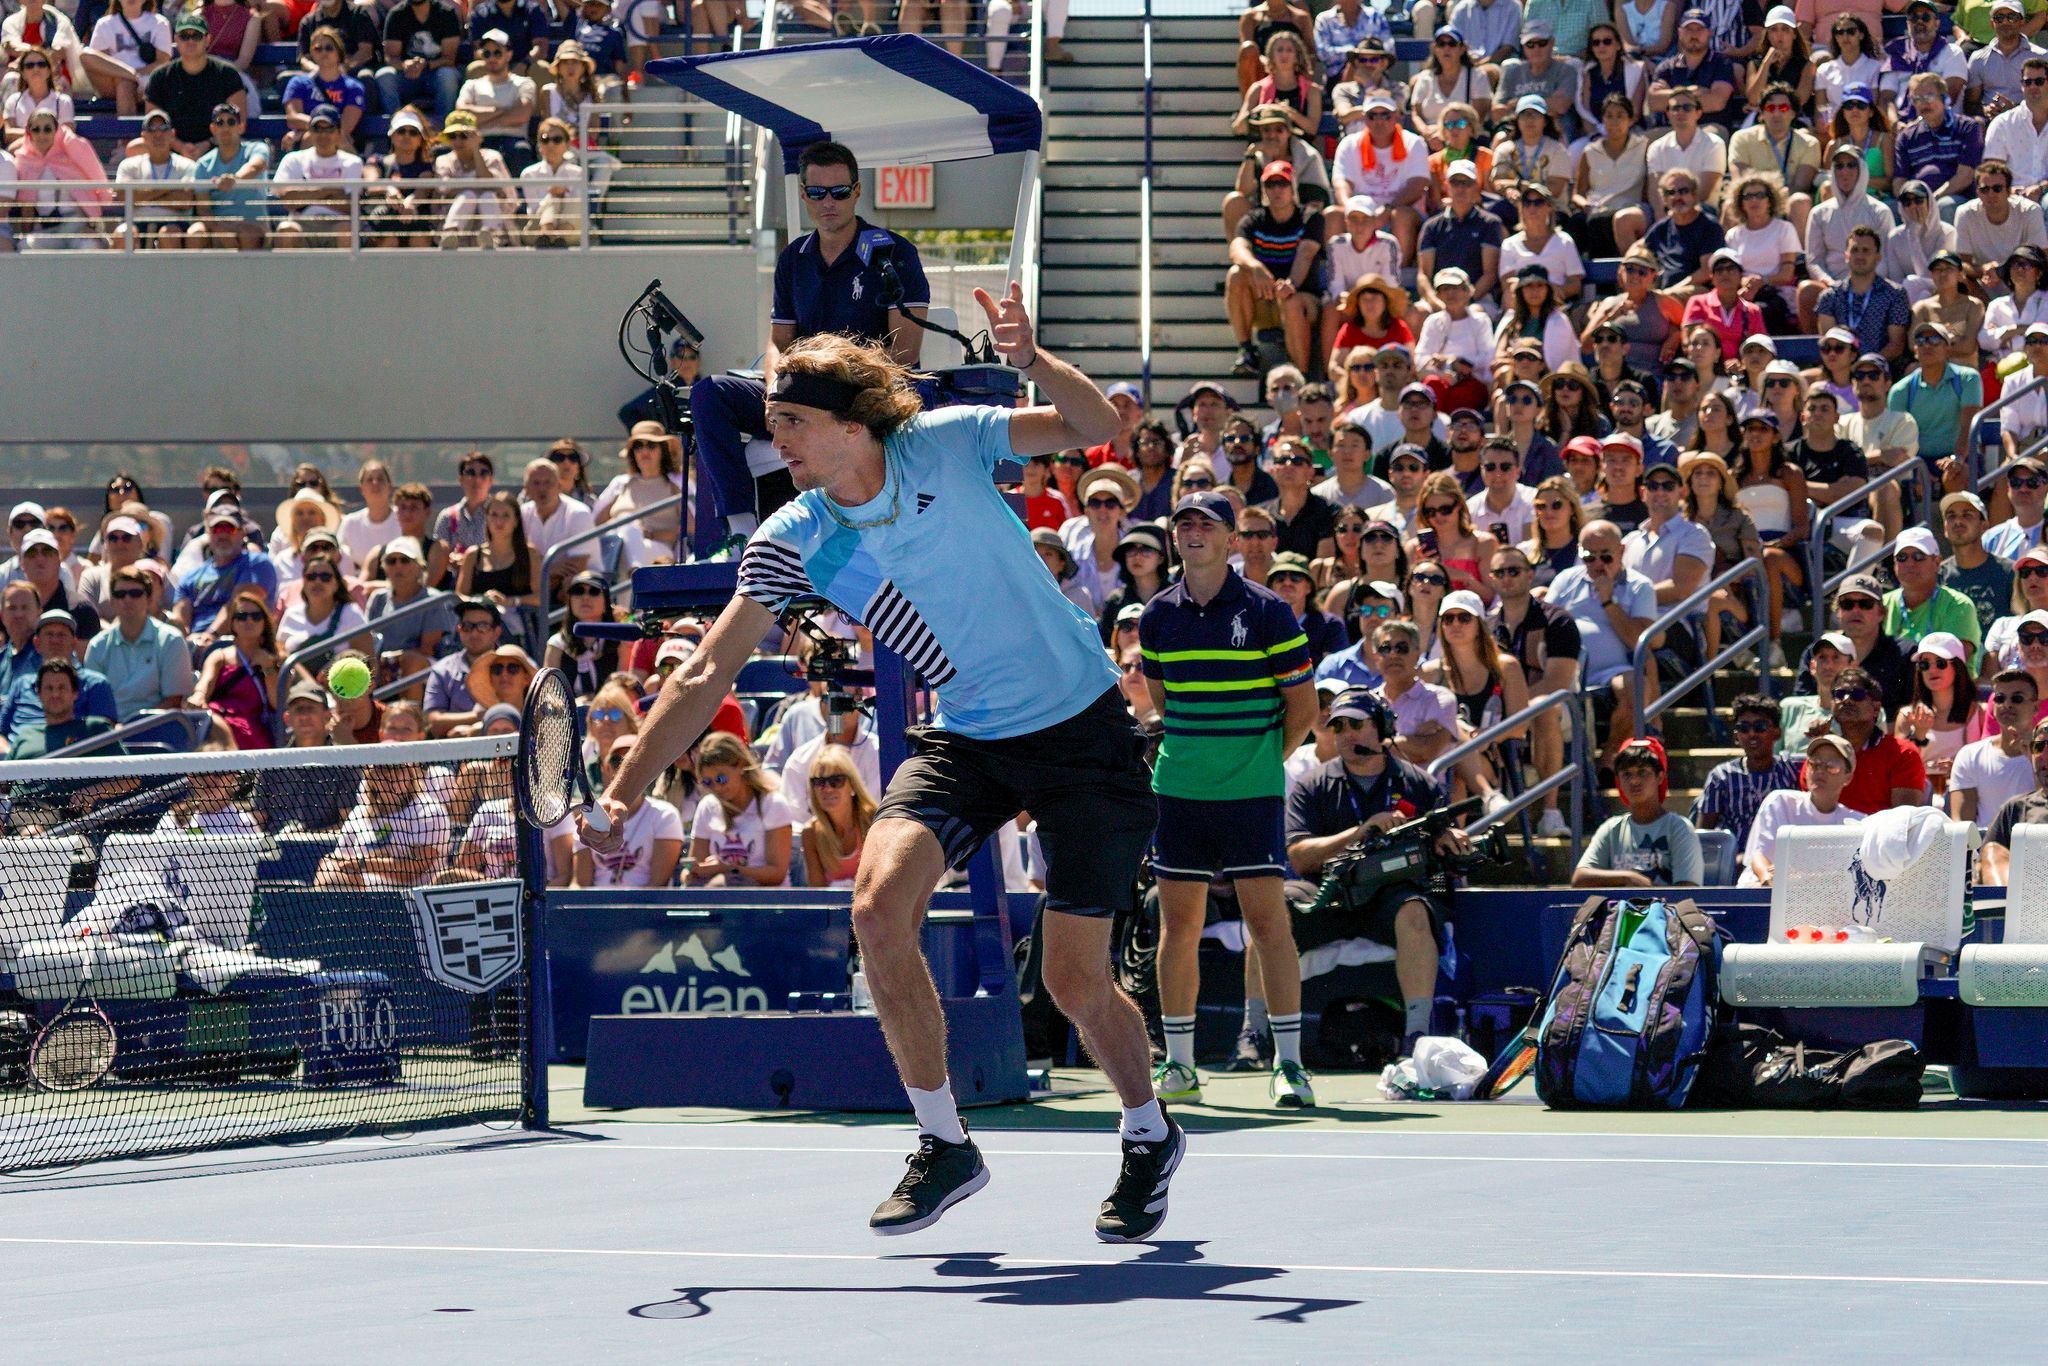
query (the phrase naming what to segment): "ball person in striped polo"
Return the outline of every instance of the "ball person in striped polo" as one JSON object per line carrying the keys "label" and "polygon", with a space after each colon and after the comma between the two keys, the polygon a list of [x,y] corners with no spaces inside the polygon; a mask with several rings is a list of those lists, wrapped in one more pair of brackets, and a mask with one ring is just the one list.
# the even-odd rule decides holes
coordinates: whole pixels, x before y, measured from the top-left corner
{"label": "ball person in striped polo", "polygon": [[1232,879],[1245,927],[1259,950],[1276,1054],[1269,1095],[1278,1106],[1296,1108],[1313,1105],[1312,1085],[1300,1059],[1300,972],[1283,884],[1290,871],[1284,838],[1285,756],[1301,744],[1317,714],[1312,659],[1301,624],[1279,596],[1244,579],[1228,562],[1235,521],[1232,503],[1214,492],[1185,495],[1173,511],[1172,532],[1185,575],[1149,601],[1138,623],[1144,673],[1165,728],[1152,782],[1160,806],[1153,853],[1161,915],[1157,973],[1168,1057],[1154,1071],[1154,1091],[1161,1100],[1199,1100],[1193,1033],[1199,983],[1197,954],[1212,877]]}

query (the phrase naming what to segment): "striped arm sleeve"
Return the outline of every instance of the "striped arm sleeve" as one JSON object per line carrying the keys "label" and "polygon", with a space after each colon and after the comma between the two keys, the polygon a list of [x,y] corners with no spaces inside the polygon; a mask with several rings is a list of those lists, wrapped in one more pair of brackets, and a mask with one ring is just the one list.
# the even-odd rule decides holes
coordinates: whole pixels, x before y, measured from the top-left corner
{"label": "striped arm sleeve", "polygon": [[1263,647],[1270,664],[1275,682],[1283,687],[1310,682],[1314,676],[1314,661],[1305,633],[1284,603],[1274,602],[1268,618],[1268,643]]}
{"label": "striped arm sleeve", "polygon": [[799,554],[795,549],[779,541],[758,538],[748,542],[742,553],[737,579],[737,591],[778,616],[793,598],[816,593]]}

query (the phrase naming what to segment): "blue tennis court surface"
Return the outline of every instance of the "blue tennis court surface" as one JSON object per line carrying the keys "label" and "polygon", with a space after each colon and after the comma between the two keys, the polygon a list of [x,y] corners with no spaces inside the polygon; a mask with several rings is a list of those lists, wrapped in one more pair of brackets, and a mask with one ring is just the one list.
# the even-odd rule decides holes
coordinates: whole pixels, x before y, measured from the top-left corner
{"label": "blue tennis court surface", "polygon": [[977,1128],[994,1180],[928,1232],[880,1241],[864,1220],[900,1173],[908,1127],[782,1119],[580,1123],[545,1136],[477,1130],[115,1164],[0,1185],[0,1245],[9,1245],[8,1355],[20,1361],[555,1361],[600,1359],[1010,1361],[1432,1357],[2013,1358],[2031,1356],[2048,1310],[2048,1277],[2037,1257],[2048,1140],[1966,1136],[1945,1118],[1913,1138],[1914,1117],[1795,1116],[1806,1135],[1659,1132],[1678,1116],[1584,1116],[1574,1131],[1542,1131],[1557,1118],[1526,1104],[1427,1112],[1353,1102],[1307,1126],[1214,1128],[1190,1113],[1192,1144],[1159,1245],[1103,1246],[1089,1227],[1117,1160],[1107,1114],[987,1113]]}

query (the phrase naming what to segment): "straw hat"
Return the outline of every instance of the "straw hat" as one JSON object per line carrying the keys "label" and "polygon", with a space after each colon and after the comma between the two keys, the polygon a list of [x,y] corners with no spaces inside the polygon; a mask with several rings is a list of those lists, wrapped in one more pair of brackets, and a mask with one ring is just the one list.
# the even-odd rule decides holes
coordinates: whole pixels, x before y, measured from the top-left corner
{"label": "straw hat", "polygon": [[526,684],[507,684],[502,690],[491,676],[490,667],[495,661],[515,661],[525,666],[528,684],[538,669],[529,655],[519,645],[501,644],[492,651],[480,657],[472,666],[467,678],[468,687],[480,705],[485,708],[500,703],[518,706],[524,702]]}
{"label": "straw hat", "polygon": [[1736,505],[1738,488],[1730,467],[1719,455],[1711,452],[1695,452],[1685,456],[1680,460],[1679,471],[1681,479],[1686,489],[1690,490],[1693,475],[1699,468],[1710,468],[1717,473],[1721,487],[1720,497],[1723,504],[1731,507]]}
{"label": "straw hat", "polygon": [[1546,402],[1550,401],[1557,381],[1564,378],[1575,380],[1584,388],[1589,403],[1597,403],[1597,393],[1589,372],[1581,362],[1569,359],[1544,377],[1541,382],[1542,395]]}
{"label": "straw hat", "polygon": [[1100,485],[1109,484],[1113,493],[1120,499],[1127,511],[1136,505],[1142,493],[1136,478],[1118,465],[1106,464],[1097,467],[1081,477],[1076,488],[1078,498],[1083,507]]}
{"label": "straw hat", "polygon": [[1409,294],[1397,284],[1376,273],[1368,273],[1356,282],[1347,292],[1342,305],[1342,312],[1348,315],[1356,313],[1359,296],[1367,291],[1378,292],[1386,302],[1389,321],[1405,319],[1410,307]]}
{"label": "straw hat", "polygon": [[275,514],[276,529],[287,536],[291,533],[293,511],[301,504],[316,507],[320,512],[323,525],[330,530],[338,530],[342,521],[342,515],[339,509],[312,489],[302,489],[291,497],[286,499],[277,506]]}

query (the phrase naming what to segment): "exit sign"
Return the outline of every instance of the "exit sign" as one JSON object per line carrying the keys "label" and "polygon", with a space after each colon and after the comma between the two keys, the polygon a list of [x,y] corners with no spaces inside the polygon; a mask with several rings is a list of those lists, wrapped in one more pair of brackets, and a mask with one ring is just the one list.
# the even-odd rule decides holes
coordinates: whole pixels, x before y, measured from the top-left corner
{"label": "exit sign", "polygon": [[878,209],[933,209],[935,201],[934,194],[933,168],[930,164],[905,166],[885,165],[876,168]]}

